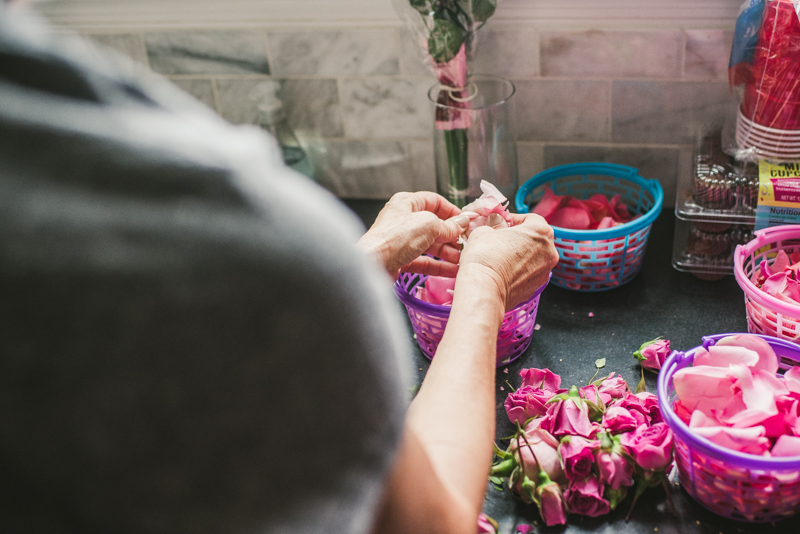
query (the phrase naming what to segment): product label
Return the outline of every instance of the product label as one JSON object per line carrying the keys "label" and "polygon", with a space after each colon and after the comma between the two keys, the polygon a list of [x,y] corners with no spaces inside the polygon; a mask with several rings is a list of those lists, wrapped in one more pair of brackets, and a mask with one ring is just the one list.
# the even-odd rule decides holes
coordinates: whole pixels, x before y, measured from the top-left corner
{"label": "product label", "polygon": [[759,193],[755,227],[756,230],[783,224],[800,224],[800,162],[782,163],[772,163],[762,160],[759,164]]}

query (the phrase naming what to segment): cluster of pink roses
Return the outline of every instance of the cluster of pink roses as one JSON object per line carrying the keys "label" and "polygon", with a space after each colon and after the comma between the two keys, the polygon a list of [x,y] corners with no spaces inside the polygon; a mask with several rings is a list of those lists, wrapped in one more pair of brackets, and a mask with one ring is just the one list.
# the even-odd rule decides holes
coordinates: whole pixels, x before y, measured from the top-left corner
{"label": "cluster of pink roses", "polygon": [[670,429],[662,420],[656,396],[646,392],[632,393],[623,379],[614,373],[580,388],[573,386],[569,390],[560,388],[561,378],[549,370],[531,369],[521,370],[522,385],[507,397],[505,406],[509,419],[519,427],[506,451],[495,450],[499,460],[492,468],[492,476],[508,477],[508,486],[526,502],[535,502],[547,526],[566,523],[566,513],[596,517],[612,511],[627,495],[628,489],[636,483],[636,498],[649,486],[664,484],[666,473],[672,462],[673,437]]}
{"label": "cluster of pink roses", "polygon": [[542,198],[533,209],[532,212],[542,216],[550,225],[569,229],[584,230],[604,229],[628,222],[634,218],[630,214],[626,205],[621,201],[621,195],[614,195],[610,200],[603,194],[595,194],[588,200],[581,200],[568,195],[558,196],[549,188],[545,186],[545,192]]}
{"label": "cluster of pink roses", "polygon": [[781,249],[771,264],[766,261],[760,262],[760,268],[754,271],[750,280],[763,291],[774,297],[792,304],[800,304],[800,282],[797,277],[800,269],[800,253],[794,252],[789,255]]}
{"label": "cluster of pink roses", "polygon": [[677,370],[672,379],[678,399],[673,406],[675,413],[697,434],[721,446],[745,453],[777,457],[800,455],[800,367],[792,367],[781,377],[777,376],[778,358],[768,342],[755,335],[743,334],[721,338],[713,345],[698,349],[694,357],[693,366]]}

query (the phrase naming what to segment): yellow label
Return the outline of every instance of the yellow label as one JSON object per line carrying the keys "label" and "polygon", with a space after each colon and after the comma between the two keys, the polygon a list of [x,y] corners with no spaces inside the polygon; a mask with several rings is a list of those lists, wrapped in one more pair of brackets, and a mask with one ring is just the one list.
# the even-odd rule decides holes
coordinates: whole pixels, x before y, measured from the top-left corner
{"label": "yellow label", "polygon": [[800,162],[782,163],[771,163],[762,159],[759,163],[759,206],[765,206],[789,208],[800,208]]}

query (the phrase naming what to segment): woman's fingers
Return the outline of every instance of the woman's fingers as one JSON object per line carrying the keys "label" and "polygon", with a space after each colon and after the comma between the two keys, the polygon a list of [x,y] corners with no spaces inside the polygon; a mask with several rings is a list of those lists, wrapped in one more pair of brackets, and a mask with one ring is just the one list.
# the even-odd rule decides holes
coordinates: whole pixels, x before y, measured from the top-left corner
{"label": "woman's fingers", "polygon": [[458,264],[451,263],[447,261],[442,261],[426,256],[421,256],[404,267],[400,272],[409,272],[434,276],[439,276],[453,278],[457,275],[459,267]]}

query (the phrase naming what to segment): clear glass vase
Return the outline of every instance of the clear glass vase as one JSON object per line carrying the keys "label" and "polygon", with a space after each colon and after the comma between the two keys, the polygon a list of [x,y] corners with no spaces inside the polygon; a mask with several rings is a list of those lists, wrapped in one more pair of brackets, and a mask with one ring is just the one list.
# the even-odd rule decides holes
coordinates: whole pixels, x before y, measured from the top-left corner
{"label": "clear glass vase", "polygon": [[481,195],[480,182],[486,180],[492,183],[512,202],[518,186],[516,145],[509,118],[509,101],[516,91],[512,81],[497,77],[485,75],[473,75],[468,78],[467,86],[463,88],[448,88],[436,83],[428,92],[428,97],[434,108],[434,153],[437,184],[437,192],[461,208]]}

